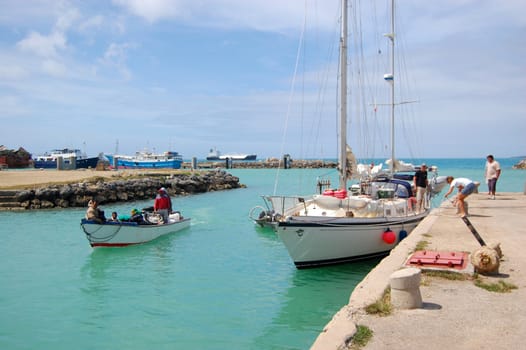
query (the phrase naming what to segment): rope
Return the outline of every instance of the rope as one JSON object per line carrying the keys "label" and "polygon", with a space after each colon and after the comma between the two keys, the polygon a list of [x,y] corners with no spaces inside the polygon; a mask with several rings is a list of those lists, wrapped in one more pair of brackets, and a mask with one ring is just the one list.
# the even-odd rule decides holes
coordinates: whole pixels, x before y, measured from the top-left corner
{"label": "rope", "polygon": [[[306,25],[306,19],[304,19],[304,23],[300,37],[298,46],[294,72],[293,77],[291,84],[291,88],[289,98],[289,100],[285,122],[283,129],[282,142],[281,147],[281,151],[280,155],[284,153],[285,142],[288,125],[294,92],[294,88],[298,69],[300,56],[301,54],[301,50],[303,43]],[[281,161],[281,157],[278,164],[278,168],[276,174],[273,194],[276,194],[277,190],[280,169]]]}
{"label": "rope", "polygon": [[109,241],[115,237],[122,227],[122,225],[114,225],[117,226],[117,230],[113,233],[105,237],[99,238],[93,238],[93,236],[92,235],[100,230],[105,226],[108,226],[106,225],[102,225],[98,224],[98,228],[90,233],[91,232],[88,232],[84,226],[84,224],[81,224],[82,229],[90,241],[91,242],[97,242],[97,243]]}

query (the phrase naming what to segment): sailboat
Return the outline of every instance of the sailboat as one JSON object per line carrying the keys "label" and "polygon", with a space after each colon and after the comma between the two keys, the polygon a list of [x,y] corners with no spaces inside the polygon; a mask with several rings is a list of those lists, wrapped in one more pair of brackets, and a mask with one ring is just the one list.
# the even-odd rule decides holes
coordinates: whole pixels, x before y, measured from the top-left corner
{"label": "sailboat", "polygon": [[[280,238],[297,268],[305,268],[342,263],[386,255],[397,243],[408,235],[428,214],[430,210],[428,206],[418,209],[413,206],[414,201],[411,185],[413,179],[412,175],[401,176],[395,173],[397,164],[394,155],[394,135],[392,131],[392,153],[389,173],[380,171],[376,174],[366,171],[367,175],[360,178],[359,183],[347,188],[350,177],[358,173],[358,167],[347,143],[347,0],[342,0],[342,17],[339,64],[340,84],[339,135],[339,189],[322,191],[309,197],[297,196],[280,196],[276,195],[263,197],[269,210],[260,216],[258,224],[271,226]],[[441,178],[435,176],[430,182],[431,194],[438,194],[445,184],[445,177]],[[394,50],[394,19],[392,15],[391,34],[386,35],[392,42],[391,50]],[[394,73],[394,58],[391,63],[391,72],[386,76],[386,80],[392,80]],[[392,113],[394,114],[394,92],[391,96]],[[263,218],[271,218],[264,223]]]}

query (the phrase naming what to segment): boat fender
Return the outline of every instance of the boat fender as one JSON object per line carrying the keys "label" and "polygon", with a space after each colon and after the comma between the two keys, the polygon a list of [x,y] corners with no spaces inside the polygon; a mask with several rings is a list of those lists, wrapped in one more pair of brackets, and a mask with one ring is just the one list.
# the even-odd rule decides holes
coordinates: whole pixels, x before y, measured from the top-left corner
{"label": "boat fender", "polygon": [[408,236],[408,234],[406,230],[401,230],[399,233],[399,241],[401,241]]}
{"label": "boat fender", "polygon": [[385,230],[382,235],[382,239],[385,243],[389,244],[393,244],[396,240],[396,236],[394,232],[389,229]]}

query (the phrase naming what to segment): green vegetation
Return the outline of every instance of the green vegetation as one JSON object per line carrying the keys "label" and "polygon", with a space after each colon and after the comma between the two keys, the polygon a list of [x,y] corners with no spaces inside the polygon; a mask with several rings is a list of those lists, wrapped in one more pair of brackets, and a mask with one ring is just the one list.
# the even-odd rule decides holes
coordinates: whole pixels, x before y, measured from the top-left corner
{"label": "green vegetation", "polygon": [[430,284],[429,279],[434,277],[439,278],[450,280],[464,281],[469,280],[473,280],[475,285],[480,288],[484,289],[491,292],[500,293],[508,293],[512,291],[511,290],[519,288],[516,285],[500,280],[496,282],[487,282],[481,279],[480,275],[476,273],[471,276],[471,275],[450,271],[428,270],[423,270],[422,273],[423,276],[422,285],[426,285],[426,286]]}
{"label": "green vegetation", "polygon": [[381,299],[372,304],[368,305],[365,309],[366,313],[370,314],[374,314],[380,316],[387,316],[391,314],[392,310],[392,306],[390,302],[390,288],[388,288],[384,293]]}
{"label": "green vegetation", "polygon": [[450,280],[458,280],[462,281],[467,280],[472,278],[469,275],[456,272],[452,271],[430,270],[426,270],[421,272],[427,277],[435,277]]}
{"label": "green vegetation", "polygon": [[418,242],[414,250],[415,251],[426,250],[427,247],[430,243],[427,241],[423,240]]}
{"label": "green vegetation", "polygon": [[372,337],[373,333],[373,331],[366,326],[362,325],[357,325],[357,330],[351,340],[350,349],[355,349],[355,350],[359,349],[367,344]]}
{"label": "green vegetation", "polygon": [[479,278],[475,278],[474,284],[478,287],[486,290],[491,292],[500,293],[508,293],[512,291],[510,290],[517,289],[518,287],[510,283],[504,282],[506,281],[500,280],[495,283],[489,283],[485,282]]}

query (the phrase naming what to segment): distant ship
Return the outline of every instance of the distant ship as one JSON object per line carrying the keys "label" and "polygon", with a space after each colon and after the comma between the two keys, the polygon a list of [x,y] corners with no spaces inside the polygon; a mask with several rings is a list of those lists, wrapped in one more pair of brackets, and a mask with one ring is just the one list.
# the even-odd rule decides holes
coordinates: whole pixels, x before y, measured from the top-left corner
{"label": "distant ship", "polygon": [[228,159],[235,160],[256,160],[257,155],[255,154],[239,154],[235,153],[223,154],[215,148],[212,148],[206,158],[208,160],[224,160]]}
{"label": "distant ship", "polygon": [[97,164],[99,160],[99,157],[88,157],[78,149],[70,149],[67,148],[63,149],[58,149],[52,150],[41,155],[34,157],[33,162],[35,168],[57,168],[57,160],[60,156],[63,160],[63,163],[66,168],[70,166],[72,159],[75,159],[75,168],[96,168]]}
{"label": "distant ship", "polygon": [[125,155],[105,155],[109,162],[110,166],[114,166],[114,159],[117,159],[117,168],[165,168],[180,169],[183,161],[182,156],[177,152],[168,151],[161,154],[155,154],[148,151],[135,152],[137,153],[133,156]]}

